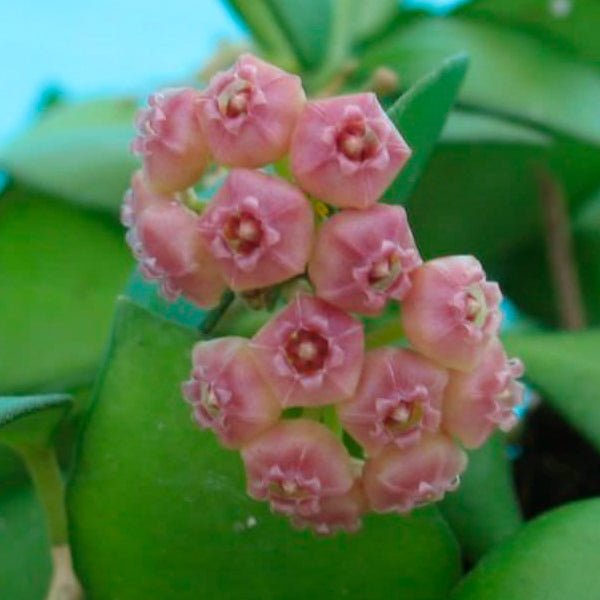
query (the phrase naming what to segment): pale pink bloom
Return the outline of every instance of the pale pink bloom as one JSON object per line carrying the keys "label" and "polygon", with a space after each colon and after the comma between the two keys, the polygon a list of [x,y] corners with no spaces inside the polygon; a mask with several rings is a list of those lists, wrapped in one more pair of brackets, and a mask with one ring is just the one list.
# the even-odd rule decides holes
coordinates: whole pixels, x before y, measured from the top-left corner
{"label": "pale pink bloom", "polygon": [[402,307],[402,322],[407,338],[418,351],[448,368],[467,371],[476,367],[486,346],[499,329],[501,320],[500,303],[502,297],[498,284],[487,282],[481,265],[473,256],[452,256],[433,260],[425,263],[413,272],[411,289],[404,299]]}
{"label": "pale pink bloom", "polygon": [[242,448],[242,456],[246,469],[248,494],[255,499],[269,501],[273,511],[291,515],[309,516],[318,514],[325,499],[342,495],[352,488],[354,479],[349,455],[343,444],[324,425],[304,419],[295,419],[281,422]]}
{"label": "pale pink bloom", "polygon": [[442,395],[448,379],[447,372],[424,357],[411,350],[390,347],[377,349],[367,353],[358,388],[351,399],[338,405],[337,410],[344,429],[372,456],[387,446],[394,445],[402,449],[418,443],[424,432],[435,433],[439,430],[442,414]]}
{"label": "pale pink bloom", "polygon": [[253,439],[277,422],[281,413],[281,407],[260,375],[257,368],[248,351],[248,340],[238,337],[225,337],[197,343],[192,354],[193,365],[191,379],[183,384],[184,395],[192,405],[194,418],[200,427],[213,429],[224,446],[228,448],[237,448]]}
{"label": "pale pink bloom", "polygon": [[140,272],[148,279],[159,283],[162,294],[169,300],[175,300],[179,295],[183,295],[202,307],[208,307],[217,303],[226,287],[214,259],[207,250],[198,232],[198,217],[195,213],[178,203],[175,199],[157,195],[146,188],[140,178],[134,178],[134,190],[126,202],[130,208],[125,214],[124,221],[133,224],[125,237],[139,263]]}
{"label": "pale pink bloom", "polygon": [[139,216],[148,208],[165,206],[176,200],[173,195],[164,195],[156,192],[149,188],[148,183],[145,181],[141,169],[133,173],[131,180],[131,187],[125,193],[120,213],[122,224],[128,228],[133,228],[136,226]]}
{"label": "pale pink bloom", "polygon": [[443,428],[450,434],[459,438],[466,448],[476,448],[482,445],[496,428],[506,431],[510,430],[517,422],[517,417],[513,409],[522,403],[524,388],[516,379],[523,375],[524,367],[520,360],[516,359],[509,360],[499,339],[495,337],[485,349],[481,362],[475,370],[467,373],[452,371],[443,402]]}
{"label": "pale pink bloom", "polygon": [[307,192],[321,200],[340,207],[364,209],[376,202],[391,183],[410,156],[411,150],[385,113],[373,92],[312,101],[307,104],[299,120],[291,145],[291,169],[299,183]]}
{"label": "pale pink bloom", "polygon": [[362,323],[320,299],[299,294],[289,305],[262,328],[252,340],[251,345],[258,365],[284,407],[332,404],[349,397],[355,392],[364,358],[364,336]]}
{"label": "pale pink bloom", "polygon": [[252,55],[246,54],[241,56],[233,67],[216,75],[202,95],[200,116],[203,129],[213,155],[218,162],[231,166],[252,168],[259,167],[278,160],[287,153],[292,133],[306,100],[300,78],[263,61]]}
{"label": "pale pink bloom", "polygon": [[363,211],[345,210],[331,217],[319,230],[315,247],[309,263],[309,274],[318,295],[334,305],[347,311],[370,315],[380,314],[389,298],[401,300],[411,287],[411,273],[422,262],[407,221],[405,210],[399,206],[377,205]]}
{"label": "pale pink bloom", "polygon": [[376,512],[384,513],[389,512],[406,513],[417,507],[442,499],[446,492],[455,490],[459,486],[460,476],[467,466],[467,454],[444,435],[423,437],[418,444],[402,451],[397,448],[390,447],[368,461],[365,466],[363,478],[365,490],[371,508]]}
{"label": "pale pink bloom", "polygon": [[138,113],[137,122],[138,135],[133,141],[131,147],[133,152],[142,157],[144,174],[153,189],[166,194],[182,191],[194,185],[201,178],[209,159],[209,150],[201,129],[198,113],[199,92],[190,88],[163,89],[148,98],[149,106]]}
{"label": "pale pink bloom", "polygon": [[361,516],[367,511],[367,502],[361,481],[357,480],[352,488],[347,492],[339,496],[333,496],[322,499],[319,511],[314,514],[304,516],[297,514],[292,517],[292,524],[299,529],[310,528],[319,536],[330,536],[342,531],[350,533],[354,533],[361,529],[362,525]]}
{"label": "pale pink bloom", "polygon": [[200,231],[231,289],[238,291],[251,290],[276,284],[304,272],[312,246],[314,231],[314,218],[310,205],[300,190],[283,180],[257,171],[234,169],[201,216]]}

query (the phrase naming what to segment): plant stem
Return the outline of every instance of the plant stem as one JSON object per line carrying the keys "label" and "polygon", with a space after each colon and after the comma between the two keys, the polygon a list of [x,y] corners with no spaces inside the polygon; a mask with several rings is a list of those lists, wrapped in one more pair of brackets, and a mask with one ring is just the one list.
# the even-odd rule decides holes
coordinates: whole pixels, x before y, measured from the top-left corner
{"label": "plant stem", "polygon": [[53,573],[49,591],[46,600],[82,600],[84,596],[83,590],[74,572],[70,546],[66,544],[61,546],[53,546],[52,553]]}
{"label": "plant stem", "polygon": [[546,250],[551,274],[557,299],[560,319],[562,327],[569,330],[578,330],[585,327],[586,320],[574,249],[566,198],[563,186],[551,173],[544,169],[540,169],[538,173],[538,191],[545,224]]}
{"label": "plant stem", "polygon": [[235,299],[235,293],[228,289],[223,295],[217,307],[216,307],[209,312],[203,322],[200,328],[201,333],[205,336],[209,335],[217,325],[223,316]]}
{"label": "plant stem", "polygon": [[20,446],[18,449],[24,460],[32,479],[38,497],[43,508],[50,542],[52,546],[57,546],[68,544],[68,534],[67,519],[64,501],[64,484],[54,448],[52,447]]}
{"label": "plant stem", "polygon": [[68,538],[68,525],[64,497],[65,487],[54,447],[50,446],[34,446],[20,445],[17,449],[23,458],[30,474],[39,500],[44,512],[48,535],[51,547],[53,571],[50,587],[46,600],[81,600],[83,596],[83,590],[73,569],[71,551]]}

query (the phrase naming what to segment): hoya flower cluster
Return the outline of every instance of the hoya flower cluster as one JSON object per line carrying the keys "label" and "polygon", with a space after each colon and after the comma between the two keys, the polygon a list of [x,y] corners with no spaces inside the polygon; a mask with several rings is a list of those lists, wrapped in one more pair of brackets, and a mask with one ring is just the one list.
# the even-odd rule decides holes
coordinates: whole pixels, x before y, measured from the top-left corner
{"label": "hoya flower cluster", "polygon": [[[501,295],[497,284],[487,282],[480,263],[471,256],[453,256],[422,262],[403,207],[377,203],[412,153],[373,95],[367,93],[307,101],[299,78],[246,54],[230,70],[216,75],[206,90],[178,89],[156,93],[138,119],[139,134],[132,146],[142,157],[143,169],[134,175],[123,209],[123,222],[129,227],[128,238],[145,276],[158,282],[168,299],[182,294],[202,307],[214,307],[227,289],[248,296],[265,289],[275,293],[293,278],[305,278],[305,291],[280,296],[280,308],[251,339],[230,336],[199,342],[193,350],[191,379],[182,386],[199,427],[212,429],[224,447],[240,452],[246,469],[248,494],[288,517],[298,527],[312,527],[318,534],[357,530],[366,511],[406,513],[455,489],[468,461],[464,449],[479,447],[497,427],[508,430],[515,422],[513,408],[521,401],[520,362],[508,359],[498,337]],[[364,318],[393,314],[399,303],[406,344],[365,349]],[[198,201],[192,188],[212,163],[228,167],[226,179],[206,204]]]}

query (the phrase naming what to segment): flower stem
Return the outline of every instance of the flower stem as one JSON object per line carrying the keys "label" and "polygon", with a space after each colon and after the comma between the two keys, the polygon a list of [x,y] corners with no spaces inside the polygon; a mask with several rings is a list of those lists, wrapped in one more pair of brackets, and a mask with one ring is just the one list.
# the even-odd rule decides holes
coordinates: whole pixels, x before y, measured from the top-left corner
{"label": "flower stem", "polygon": [[331,430],[333,434],[341,440],[343,440],[343,428],[341,423],[338,417],[336,409],[334,405],[330,405],[323,408],[323,424]]}
{"label": "flower stem", "polygon": [[235,298],[235,293],[228,289],[223,295],[217,307],[209,311],[200,328],[201,333],[205,336],[209,336],[233,302]]}
{"label": "flower stem", "polygon": [[302,410],[302,417],[308,419],[315,421],[324,425],[337,437],[341,440],[343,439],[343,429],[336,412],[335,406],[331,405],[326,406],[306,407]]}
{"label": "flower stem", "polygon": [[404,334],[402,324],[399,318],[394,319],[385,319],[382,324],[375,327],[366,334],[366,345],[367,349],[373,349],[379,347],[396,343],[403,338]]}

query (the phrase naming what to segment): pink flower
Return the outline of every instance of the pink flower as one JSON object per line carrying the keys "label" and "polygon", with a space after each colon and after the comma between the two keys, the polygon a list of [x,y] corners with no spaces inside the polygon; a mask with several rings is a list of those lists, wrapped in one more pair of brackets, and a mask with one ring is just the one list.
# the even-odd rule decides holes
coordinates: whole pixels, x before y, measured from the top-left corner
{"label": "pink flower", "polygon": [[486,281],[484,272],[479,262],[471,256],[452,256],[428,261],[413,272],[413,285],[402,304],[402,321],[407,338],[418,351],[448,368],[467,371],[472,370],[480,360],[485,348],[493,336],[497,334],[501,319],[499,305],[502,297],[498,285]]}
{"label": "pink flower", "polygon": [[214,156],[218,162],[231,166],[252,168],[259,167],[278,160],[287,153],[292,133],[305,102],[305,97],[300,78],[290,74],[249,54],[244,54],[232,68],[215,76],[207,89],[202,95],[200,116],[203,129]]}
{"label": "pink flower", "polygon": [[391,447],[366,462],[363,479],[366,493],[371,508],[376,512],[384,513],[389,512],[405,513],[419,506],[441,500],[447,491],[451,491],[457,488],[460,474],[466,469],[467,455],[447,437],[438,435],[424,438],[416,445],[403,451]]}
{"label": "pink flower", "polygon": [[248,351],[246,339],[237,337],[225,337],[218,339],[197,343],[193,351],[193,367],[191,379],[183,385],[184,395],[193,407],[195,420],[201,428],[211,428],[217,435],[224,446],[228,448],[237,448],[248,442],[276,423],[279,419],[281,411],[279,404],[268,387],[262,379]]}
{"label": "pink flower", "polygon": [[299,190],[284,180],[255,171],[234,169],[201,216],[200,229],[208,247],[219,264],[225,278],[232,289],[240,291],[269,286],[294,277],[305,270],[312,244],[314,232],[314,217],[308,201]]}
{"label": "pink flower", "polygon": [[256,334],[251,343],[255,358],[265,378],[272,387],[284,407],[331,404],[349,397],[355,392],[363,362],[364,352],[364,337],[362,324],[347,314],[319,299],[304,295],[297,295],[290,304]]}
{"label": "pink flower", "polygon": [[411,287],[411,273],[422,262],[409,227],[404,209],[398,206],[376,205],[364,211],[347,210],[334,215],[320,228],[315,248],[309,263],[309,274],[318,295],[338,307],[348,311],[371,315],[380,314],[389,298],[401,300]]}
{"label": "pink flower", "polygon": [[513,409],[522,403],[524,387],[514,379],[523,376],[524,369],[520,360],[516,359],[509,360],[499,339],[494,338],[486,348],[480,364],[474,371],[467,373],[451,372],[443,404],[443,427],[451,435],[458,437],[466,448],[476,448],[482,445],[497,427],[504,431],[510,430],[518,421]]}
{"label": "pink flower", "polygon": [[314,514],[304,516],[297,514],[292,517],[292,524],[299,529],[310,528],[319,536],[331,536],[340,531],[351,533],[357,532],[362,526],[361,516],[366,512],[367,503],[361,483],[358,479],[353,487],[343,495],[329,497],[322,499],[319,511]]}
{"label": "pink flower", "polygon": [[132,225],[127,234],[126,238],[133,252],[140,264],[140,271],[147,279],[159,282],[162,294],[169,300],[175,300],[179,295],[183,295],[202,307],[208,307],[217,303],[226,287],[213,258],[207,251],[198,232],[198,216],[180,204],[172,197],[167,197],[156,194],[147,188],[139,176],[134,176],[132,192],[128,195],[124,212],[124,221]]}
{"label": "pink flower", "polygon": [[132,151],[142,157],[144,174],[152,187],[158,192],[168,194],[183,190],[194,185],[201,178],[209,159],[209,151],[201,129],[198,113],[199,92],[193,89],[180,88],[162,90],[150,96],[148,101],[149,107],[140,111],[137,118],[137,126],[139,134],[132,143]]}
{"label": "pink flower", "polygon": [[133,175],[131,179],[131,188],[125,193],[120,214],[122,223],[125,227],[134,228],[137,224],[139,216],[148,208],[165,206],[175,200],[174,196],[166,195],[162,195],[151,190],[144,178],[141,170],[137,170]]}
{"label": "pink flower", "polygon": [[352,488],[354,480],[349,456],[343,444],[324,425],[303,419],[279,422],[280,423],[242,448],[242,456],[246,469],[248,494],[256,500],[269,500],[273,511],[291,515],[309,516],[318,514],[325,499],[342,495]]}
{"label": "pink flower", "polygon": [[292,140],[291,151],[292,172],[302,187],[310,194],[326,202],[344,208],[364,209],[376,202],[391,183],[410,156],[411,152],[405,141],[384,112],[375,95],[370,92],[309,102],[300,118]]}
{"label": "pink flower", "polygon": [[392,348],[381,348],[367,353],[358,389],[351,399],[337,406],[340,419],[345,429],[369,454],[374,455],[387,446],[394,445],[402,449],[418,443],[423,432],[434,433],[438,431],[441,421],[442,395],[448,379],[447,372],[411,350]]}

